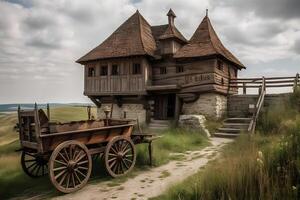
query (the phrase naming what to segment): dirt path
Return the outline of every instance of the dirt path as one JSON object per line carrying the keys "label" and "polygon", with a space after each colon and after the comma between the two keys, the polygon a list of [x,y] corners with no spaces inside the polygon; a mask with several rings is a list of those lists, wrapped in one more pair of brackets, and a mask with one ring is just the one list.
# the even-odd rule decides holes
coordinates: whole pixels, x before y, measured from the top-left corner
{"label": "dirt path", "polygon": [[229,139],[219,138],[211,138],[212,145],[199,151],[190,151],[183,155],[184,159],[180,161],[172,161],[165,165],[143,172],[121,184],[117,186],[111,187],[108,186],[110,181],[102,182],[95,185],[88,185],[78,192],[54,198],[56,200],[64,200],[75,199],[82,200],[80,199],[89,200],[101,200],[116,199],[120,200],[141,199],[146,199],[157,196],[164,192],[168,187],[175,183],[182,181],[187,177],[197,172],[201,168],[205,166],[209,160],[213,160],[217,155],[222,146],[227,143],[233,141]]}

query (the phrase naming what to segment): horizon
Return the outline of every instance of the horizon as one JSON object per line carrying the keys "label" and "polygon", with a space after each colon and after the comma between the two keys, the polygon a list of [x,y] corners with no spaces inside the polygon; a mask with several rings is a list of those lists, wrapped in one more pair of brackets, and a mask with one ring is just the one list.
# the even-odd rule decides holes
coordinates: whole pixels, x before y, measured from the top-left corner
{"label": "horizon", "polygon": [[[247,68],[239,73],[239,77],[284,76],[293,76],[300,71],[300,11],[300,2],[295,0],[289,0],[285,2],[267,0],[263,2],[257,0],[249,2],[225,0],[221,3],[214,0],[206,0],[202,2],[191,0],[188,5],[185,1],[169,1],[159,2],[155,0],[121,0],[102,1],[92,0],[83,2],[78,0],[70,1],[59,1],[43,2],[35,0],[6,0],[0,2],[0,10],[2,14],[0,21],[0,27],[3,32],[0,36],[0,43],[3,48],[0,49],[0,104],[39,103],[53,102],[58,103],[91,103],[90,99],[83,95],[83,66],[74,62],[79,58],[101,43],[128,18],[138,10],[151,25],[167,24],[167,12],[171,7],[176,15],[175,24],[185,37],[189,40],[209,8],[208,14],[213,26],[225,47],[231,51]],[[115,10],[112,16],[110,10]]]}

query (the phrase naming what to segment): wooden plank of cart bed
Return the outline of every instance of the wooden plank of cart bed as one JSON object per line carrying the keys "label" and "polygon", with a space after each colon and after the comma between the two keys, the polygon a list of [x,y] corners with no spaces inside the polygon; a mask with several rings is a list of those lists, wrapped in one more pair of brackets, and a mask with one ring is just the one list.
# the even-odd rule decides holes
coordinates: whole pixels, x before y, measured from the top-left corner
{"label": "wooden plank of cart bed", "polygon": [[82,130],[70,131],[63,132],[53,133],[42,135],[39,137],[49,137],[68,134],[74,133],[78,133],[87,132],[94,131],[103,130],[115,128],[120,128],[129,126],[133,126],[135,124],[126,124],[124,125],[108,126],[98,128],[86,129]]}

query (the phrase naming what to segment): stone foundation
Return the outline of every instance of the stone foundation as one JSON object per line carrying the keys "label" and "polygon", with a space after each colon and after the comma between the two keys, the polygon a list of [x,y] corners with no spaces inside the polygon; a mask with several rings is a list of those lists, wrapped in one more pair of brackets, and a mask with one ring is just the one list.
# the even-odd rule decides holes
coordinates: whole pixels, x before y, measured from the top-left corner
{"label": "stone foundation", "polygon": [[[138,119],[140,123],[144,123],[146,120],[146,111],[143,106],[142,104],[124,104],[120,107],[116,104],[114,104],[113,107],[113,112],[112,117],[115,118],[119,118],[123,119],[125,116],[125,111],[126,113],[126,118],[131,119]],[[98,118],[105,118],[104,108],[107,106],[110,110],[111,106],[111,104],[102,104],[100,108],[98,108],[97,115],[98,113]],[[110,117],[110,114],[109,115]]]}
{"label": "stone foundation", "polygon": [[210,93],[206,94],[201,94],[198,99],[194,102],[190,103],[184,103],[182,107],[182,113],[186,115],[204,115],[210,117],[216,118],[220,118],[226,114],[227,106],[227,97],[223,95],[213,93]]}

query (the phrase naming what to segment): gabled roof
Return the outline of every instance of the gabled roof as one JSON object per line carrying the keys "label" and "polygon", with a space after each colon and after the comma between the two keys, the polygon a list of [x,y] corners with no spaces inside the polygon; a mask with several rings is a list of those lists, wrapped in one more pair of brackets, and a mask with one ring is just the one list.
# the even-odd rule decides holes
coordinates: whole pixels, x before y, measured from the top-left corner
{"label": "gabled roof", "polygon": [[171,25],[168,25],[167,30],[166,28],[165,32],[158,38],[162,40],[163,39],[174,38],[178,39],[184,43],[188,43],[187,42],[186,38],[182,35],[176,27]]}
{"label": "gabled roof", "polygon": [[151,30],[151,26],[138,11],[134,14],[127,20],[101,44],[75,62],[82,63],[88,61],[100,59],[131,56],[138,55],[148,55],[153,56],[156,49],[156,44],[153,36]]}
{"label": "gabled roof", "polygon": [[185,45],[180,49],[177,52],[174,56],[176,58],[185,58],[200,57],[214,55],[220,55],[224,57],[226,59],[233,63],[240,68],[245,68],[245,67],[230,51],[226,49],[218,37],[212,26],[208,16],[205,16],[193,35],[189,41],[189,43]]}

